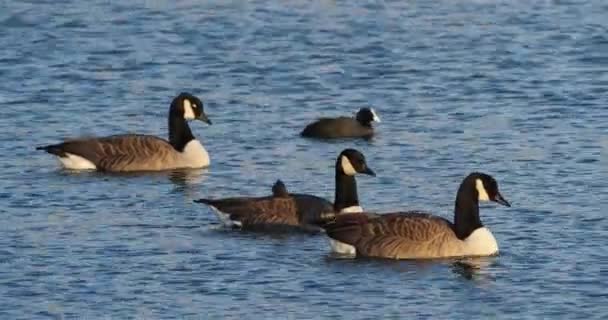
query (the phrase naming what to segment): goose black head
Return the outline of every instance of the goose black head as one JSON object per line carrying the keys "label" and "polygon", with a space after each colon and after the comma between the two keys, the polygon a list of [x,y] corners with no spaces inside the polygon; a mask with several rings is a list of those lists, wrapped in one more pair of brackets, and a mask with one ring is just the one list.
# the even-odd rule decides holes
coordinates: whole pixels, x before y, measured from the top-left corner
{"label": "goose black head", "polygon": [[350,176],[354,176],[358,173],[370,175],[375,176],[374,172],[367,164],[364,155],[360,152],[354,149],[344,149],[338,157],[336,165],[337,169],[346,175]]}
{"label": "goose black head", "polygon": [[371,122],[377,122],[377,123],[381,122],[380,119],[375,112],[373,108],[364,107],[359,110],[356,114],[356,120],[361,124],[365,126],[371,126]]}
{"label": "goose black head", "polygon": [[199,120],[204,122],[211,125],[211,122],[207,116],[204,111],[204,106],[202,101],[197,97],[189,93],[183,92],[176,97],[174,99],[171,105],[171,112],[182,117],[187,120]]}
{"label": "goose black head", "polygon": [[491,176],[487,174],[483,173],[476,172],[469,175],[468,183],[474,184],[474,188],[476,192],[478,201],[492,201],[508,207],[512,205],[501,195],[498,188],[498,184],[495,179]]}

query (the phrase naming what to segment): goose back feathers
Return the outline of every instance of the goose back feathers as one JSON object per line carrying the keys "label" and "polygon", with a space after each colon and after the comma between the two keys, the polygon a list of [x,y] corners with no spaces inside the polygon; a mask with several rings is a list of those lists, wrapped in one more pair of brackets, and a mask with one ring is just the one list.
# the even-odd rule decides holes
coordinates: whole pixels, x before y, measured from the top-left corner
{"label": "goose back feathers", "polygon": [[127,134],[129,135],[118,135],[100,138],[90,139],[69,140],[61,144],[44,147],[45,151],[58,156],[60,160],[81,158],[80,162],[89,161],[92,169],[115,172],[144,170],[149,171],[154,171],[166,169],[170,167],[183,167],[189,164],[188,158],[182,153],[177,152],[172,145],[165,140],[153,136],[145,135]]}
{"label": "goose back feathers", "polygon": [[218,199],[199,199],[194,202],[210,205],[222,222],[226,225],[253,231],[285,231],[298,230],[312,232],[317,232],[321,229],[312,223],[318,221],[322,213],[332,211],[332,203],[323,198],[305,194],[289,194],[282,181],[278,180],[272,188],[273,194],[269,196],[259,197],[238,197]]}

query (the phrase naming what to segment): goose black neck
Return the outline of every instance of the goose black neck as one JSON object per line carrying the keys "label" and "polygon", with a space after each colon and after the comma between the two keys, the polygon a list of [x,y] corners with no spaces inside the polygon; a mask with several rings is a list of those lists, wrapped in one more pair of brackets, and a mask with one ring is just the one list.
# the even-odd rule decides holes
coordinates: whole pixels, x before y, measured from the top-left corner
{"label": "goose black neck", "polygon": [[371,128],[372,126],[372,122],[371,120],[357,119],[357,122],[361,125],[365,127]]}
{"label": "goose black neck", "polygon": [[175,112],[171,111],[169,115],[169,121],[168,125],[169,129],[169,142],[177,151],[182,152],[184,149],[187,143],[194,139],[194,137],[187,122],[182,115]]}
{"label": "goose black neck", "polygon": [[475,230],[483,226],[479,216],[479,208],[477,192],[473,183],[466,183],[469,181],[464,181],[458,191],[454,212],[454,230],[458,238],[462,240],[466,238]]}
{"label": "goose black neck", "polygon": [[345,174],[338,168],[336,170],[335,185],[335,193],[334,210],[339,213],[342,209],[347,208],[353,206],[359,206],[356,181],[354,176],[350,176]]}

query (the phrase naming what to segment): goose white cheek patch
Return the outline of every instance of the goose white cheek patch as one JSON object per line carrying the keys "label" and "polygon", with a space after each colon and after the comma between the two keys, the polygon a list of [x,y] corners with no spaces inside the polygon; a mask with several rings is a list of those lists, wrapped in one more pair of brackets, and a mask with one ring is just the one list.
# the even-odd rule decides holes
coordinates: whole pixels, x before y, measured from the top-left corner
{"label": "goose white cheek patch", "polygon": [[189,99],[184,99],[183,103],[184,113],[184,119],[189,119],[187,120],[195,119],[195,116],[192,104]]}
{"label": "goose white cheek patch", "polygon": [[344,209],[340,210],[340,213],[358,213],[363,212],[363,211],[362,207],[358,206],[349,206],[351,207],[342,208]]}
{"label": "goose white cheek patch", "polygon": [[352,165],[350,161],[346,156],[342,156],[341,159],[341,164],[343,171],[346,175],[352,176],[356,174],[356,171]]}
{"label": "goose white cheek patch", "polygon": [[377,122],[378,123],[382,122],[381,121],[379,117],[376,113],[374,109],[372,108],[370,109],[373,117],[373,121]]}
{"label": "goose white cheek patch", "polygon": [[488,194],[484,186],[482,181],[479,179],[477,179],[476,182],[476,187],[478,194],[478,200],[481,201],[490,201],[489,195]]}

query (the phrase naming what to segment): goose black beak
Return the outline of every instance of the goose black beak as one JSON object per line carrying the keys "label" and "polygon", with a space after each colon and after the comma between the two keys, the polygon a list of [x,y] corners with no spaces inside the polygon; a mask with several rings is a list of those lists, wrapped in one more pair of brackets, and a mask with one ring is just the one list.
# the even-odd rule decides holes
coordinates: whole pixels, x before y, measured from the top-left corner
{"label": "goose black beak", "polygon": [[500,193],[497,193],[493,200],[494,202],[498,203],[507,207],[511,207],[510,203],[505,199],[503,197]]}
{"label": "goose black beak", "polygon": [[200,116],[196,119],[211,125],[212,123],[210,119],[209,119],[205,113],[201,112]]}
{"label": "goose black beak", "polygon": [[373,170],[366,166],[364,170],[359,173],[366,174],[372,176],[376,176],[375,172]]}

